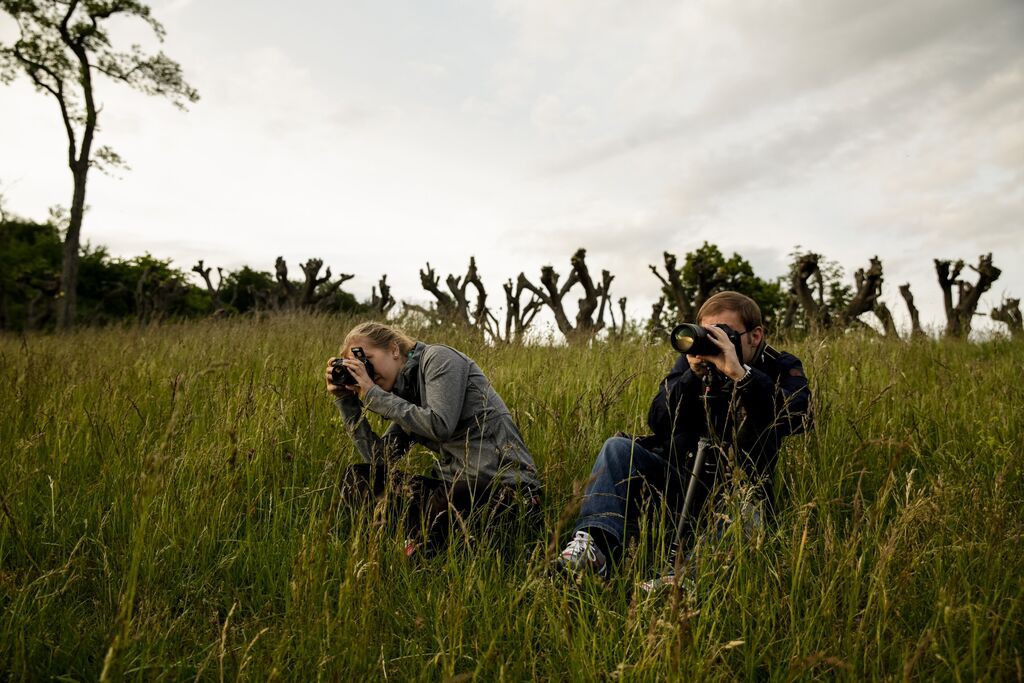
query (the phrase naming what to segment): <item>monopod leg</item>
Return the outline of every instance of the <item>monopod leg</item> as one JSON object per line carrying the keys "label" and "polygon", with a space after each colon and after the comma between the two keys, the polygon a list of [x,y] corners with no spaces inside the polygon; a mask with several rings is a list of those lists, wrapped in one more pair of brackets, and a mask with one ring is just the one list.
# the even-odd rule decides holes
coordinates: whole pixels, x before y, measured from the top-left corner
{"label": "monopod leg", "polygon": [[700,484],[700,479],[703,472],[706,455],[709,445],[709,441],[703,438],[698,441],[698,445],[686,492],[682,509],[677,525],[673,546],[673,569],[677,576],[682,564],[684,538],[692,513],[693,502],[697,496],[697,488]]}

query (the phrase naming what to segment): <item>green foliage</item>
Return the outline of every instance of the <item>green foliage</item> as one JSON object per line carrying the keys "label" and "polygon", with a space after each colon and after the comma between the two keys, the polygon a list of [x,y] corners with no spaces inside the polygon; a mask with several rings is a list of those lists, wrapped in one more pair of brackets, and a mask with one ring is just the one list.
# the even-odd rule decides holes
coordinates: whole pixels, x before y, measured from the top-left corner
{"label": "green foliage", "polygon": [[51,298],[58,292],[61,252],[61,241],[58,228],[51,223],[37,223],[13,218],[9,220],[0,220],[0,329],[20,329],[45,325],[52,314]]}
{"label": "green foliage", "polygon": [[703,281],[711,283],[709,294],[729,290],[738,292],[750,297],[760,306],[766,325],[773,327],[775,321],[785,305],[785,299],[779,281],[766,281],[755,275],[751,264],[736,252],[727,260],[716,245],[705,242],[700,248],[686,254],[683,270],[683,283],[690,287],[696,287],[697,283]]}
{"label": "green foliage", "polygon": [[[18,71],[26,74],[39,91],[50,94],[59,100],[67,124],[72,127],[83,126],[91,113],[91,85],[83,80],[83,70],[101,74],[147,94],[168,97],[177,107],[198,100],[198,93],[184,80],[180,66],[162,53],[146,55],[137,44],[128,51],[118,51],[112,45],[106,24],[112,19],[136,18],[146,22],[160,42],[164,37],[164,28],[151,14],[148,5],[132,0],[67,2],[60,0],[0,0],[0,9],[16,21],[19,29],[19,38],[12,45],[0,45],[0,81],[10,81]],[[106,147],[101,155],[106,163],[121,162],[113,151]]]}
{"label": "green foliage", "polygon": [[[796,345],[814,388],[818,428],[785,443],[777,470],[780,510],[775,527],[743,540],[734,533],[704,551],[696,566],[696,597],[642,596],[633,588],[664,550],[655,543],[637,546],[612,582],[573,585],[545,570],[564,540],[595,455],[604,439],[619,429],[640,433],[655,385],[675,358],[667,347],[597,342],[588,348],[487,346],[469,337],[434,339],[463,349],[481,364],[522,427],[545,480],[545,535],[500,554],[486,545],[487,531],[425,562],[406,563],[401,532],[370,515],[349,513],[340,504],[336,483],[355,455],[322,384],[322,367],[352,321],[298,314],[142,327],[89,329],[61,336],[0,337],[0,678],[17,680],[117,678],[351,680],[445,680],[457,674],[482,680],[907,680],[1003,680],[1016,678],[1023,655],[1024,559],[1020,508],[1024,495],[1024,385],[1009,381],[1024,363],[1024,345],[1006,341],[888,343],[854,334]],[[417,449],[405,467],[429,462],[429,454]]]}
{"label": "green foliage", "polygon": [[109,23],[126,19],[139,19],[146,23],[160,42],[165,37],[162,25],[153,18],[147,5],[132,0],[0,0],[0,11],[14,19],[19,35],[11,45],[0,43],[0,83],[10,83],[18,72],[25,74],[39,92],[52,96],[57,103],[68,146],[67,164],[72,172],[73,188],[68,222],[64,238],[66,243],[60,288],[61,296],[55,302],[57,328],[64,329],[74,325],[78,304],[77,265],[89,170],[94,166],[106,172],[127,168],[125,161],[111,147],[94,145],[102,106],[95,98],[95,81],[100,77],[125,84],[146,94],[166,97],[178,108],[198,100],[198,93],[184,79],[180,66],[163,53],[147,54],[136,43],[128,52],[115,49],[110,38]]}
{"label": "green foliage", "polygon": [[755,275],[750,263],[735,251],[728,260],[717,246],[705,241],[701,247],[686,254],[682,268],[678,272],[678,277],[673,279],[663,288],[667,303],[677,318],[687,315],[686,311],[680,311],[679,301],[683,301],[693,316],[708,297],[717,292],[729,290],[739,292],[748,296],[758,303],[767,327],[773,328],[787,302],[780,282],[765,280]]}
{"label": "green foliage", "polygon": [[318,306],[319,310],[323,312],[349,314],[357,314],[369,312],[369,307],[364,303],[359,302],[352,293],[342,290],[334,292],[320,302]]}
{"label": "green foliage", "polygon": [[272,274],[264,271],[258,271],[244,265],[240,270],[229,273],[225,278],[222,286],[221,295],[224,302],[236,311],[243,312],[251,311],[266,306],[274,295],[276,284]]}
{"label": "green foliage", "polygon": [[[214,301],[207,290],[190,282],[189,275],[173,265],[170,259],[160,259],[148,254],[128,259],[111,257],[106,247],[85,245],[80,251],[78,299],[79,317],[83,323],[101,325],[127,321],[147,321],[201,317],[215,313]],[[64,217],[58,211],[47,224],[18,219],[0,220],[0,330],[49,329],[54,325],[54,298],[58,292],[62,251],[59,224]],[[275,310],[282,306],[278,284],[270,273],[245,266],[225,275],[220,294],[222,306],[228,313],[246,313],[261,310]],[[361,314],[370,309],[348,292],[337,289],[316,305],[320,312]],[[303,283],[292,283],[296,289]]]}
{"label": "green foliage", "polygon": [[111,258],[104,247],[92,248],[87,245],[83,249],[80,265],[79,282],[79,314],[83,321],[95,324],[105,324],[121,320],[188,317],[209,314],[212,309],[209,295],[186,282],[186,275],[171,265],[171,261],[158,259],[148,254],[130,259]]}

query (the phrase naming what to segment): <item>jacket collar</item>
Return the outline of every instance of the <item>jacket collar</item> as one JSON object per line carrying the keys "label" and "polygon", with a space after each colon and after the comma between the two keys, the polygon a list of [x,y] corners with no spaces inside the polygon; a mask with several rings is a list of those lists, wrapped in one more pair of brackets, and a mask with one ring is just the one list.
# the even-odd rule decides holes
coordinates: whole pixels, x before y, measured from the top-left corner
{"label": "jacket collar", "polygon": [[413,396],[418,393],[418,371],[421,358],[423,353],[426,348],[425,344],[417,341],[412,350],[408,352],[405,362],[399,372],[393,389],[393,393],[406,398]]}

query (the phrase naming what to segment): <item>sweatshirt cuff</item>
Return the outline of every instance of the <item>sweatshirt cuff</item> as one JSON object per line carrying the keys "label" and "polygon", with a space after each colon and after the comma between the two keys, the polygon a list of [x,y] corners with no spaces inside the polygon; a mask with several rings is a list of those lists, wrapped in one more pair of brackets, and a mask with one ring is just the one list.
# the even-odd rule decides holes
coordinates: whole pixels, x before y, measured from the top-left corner
{"label": "sweatshirt cuff", "polygon": [[390,417],[387,413],[388,402],[387,398],[392,396],[390,393],[385,391],[377,385],[372,385],[366,392],[363,398],[363,403],[366,408],[386,418]]}
{"label": "sweatshirt cuff", "polygon": [[351,393],[347,393],[340,396],[335,397],[334,403],[343,415],[358,414],[361,410],[361,405],[358,397]]}

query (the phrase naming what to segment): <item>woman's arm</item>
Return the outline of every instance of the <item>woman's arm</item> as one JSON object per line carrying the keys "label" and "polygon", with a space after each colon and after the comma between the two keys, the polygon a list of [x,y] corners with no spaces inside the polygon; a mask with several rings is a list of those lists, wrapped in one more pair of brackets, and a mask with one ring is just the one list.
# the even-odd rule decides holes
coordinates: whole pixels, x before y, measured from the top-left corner
{"label": "woman's arm", "polygon": [[364,461],[368,463],[388,463],[398,458],[408,450],[412,439],[398,424],[392,423],[381,437],[373,431],[366,419],[362,406],[354,394],[349,393],[336,398],[335,403],[342,415],[345,426]]}
{"label": "woman's arm", "polygon": [[425,385],[422,407],[415,405],[374,385],[367,390],[364,397],[366,407],[398,425],[406,432],[440,442],[448,441],[454,433],[461,416],[467,388],[470,366],[465,358],[453,350],[443,346],[431,346],[423,353],[420,369]]}

